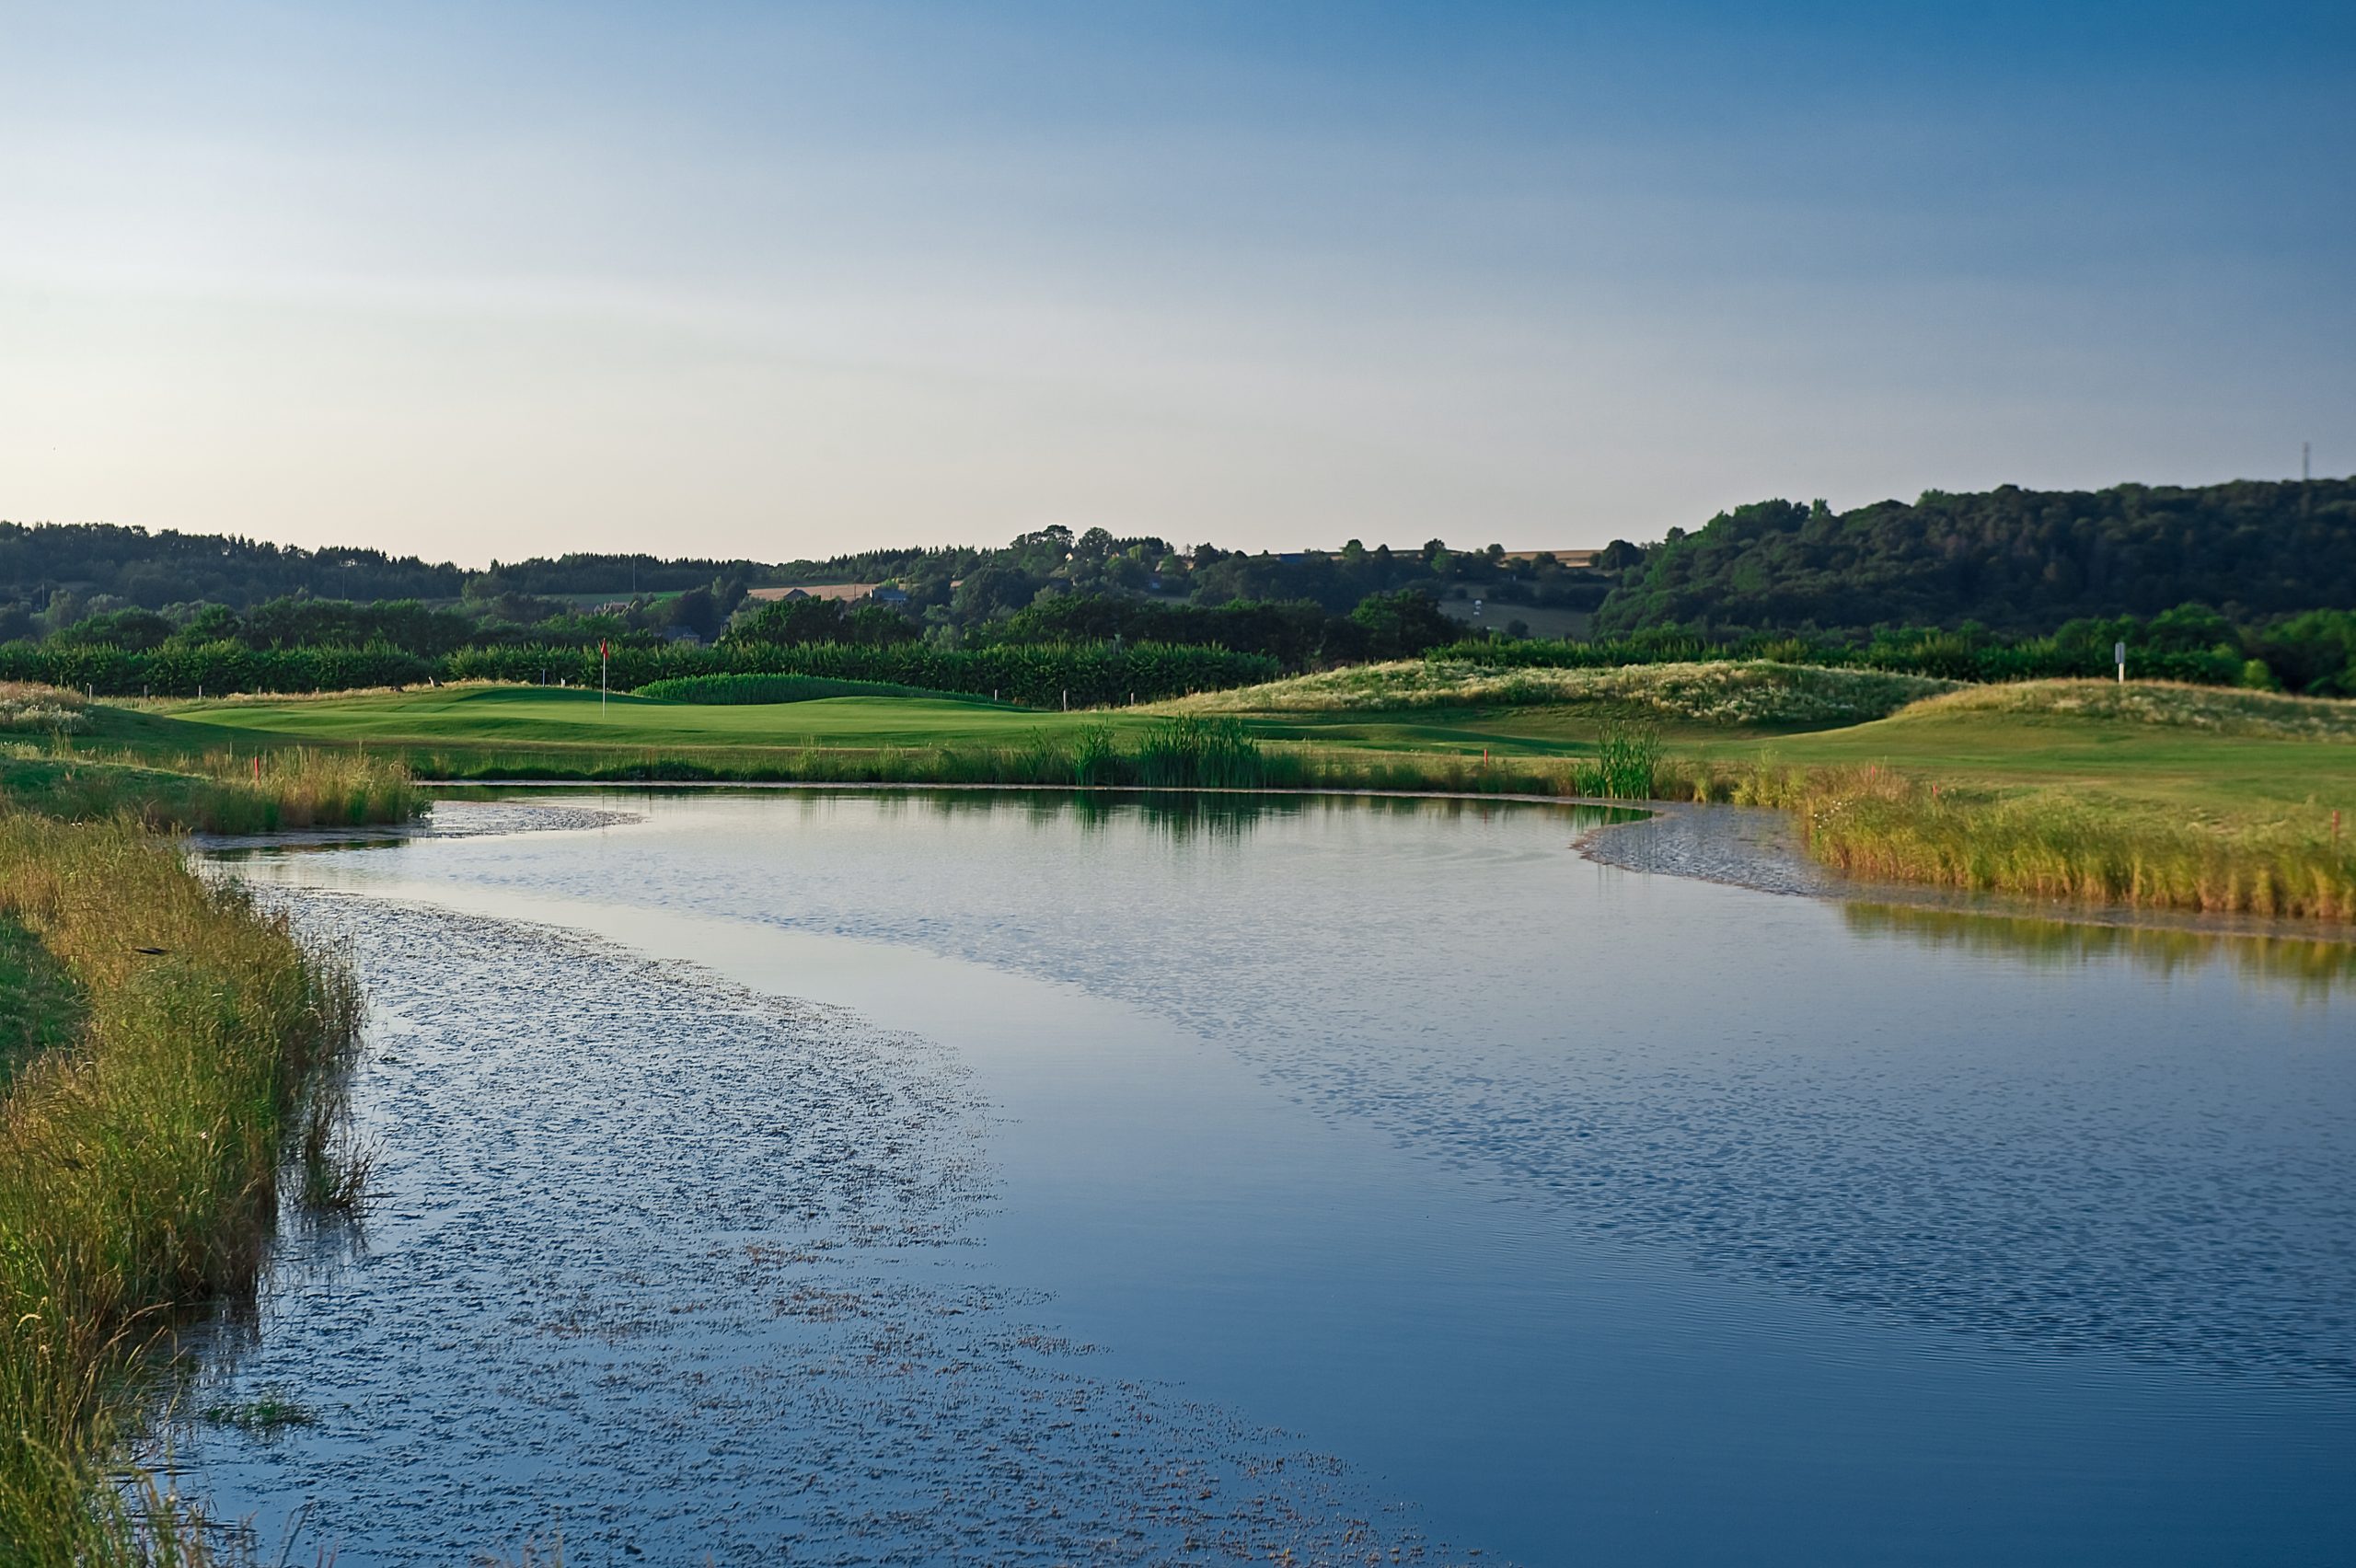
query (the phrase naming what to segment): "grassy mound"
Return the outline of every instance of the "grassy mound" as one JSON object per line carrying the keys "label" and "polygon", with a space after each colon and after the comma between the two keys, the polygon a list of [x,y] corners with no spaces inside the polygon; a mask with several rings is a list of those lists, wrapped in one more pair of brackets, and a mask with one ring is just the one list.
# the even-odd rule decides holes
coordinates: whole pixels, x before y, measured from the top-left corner
{"label": "grassy mound", "polygon": [[978,703],[990,701],[981,697],[880,682],[791,674],[739,674],[678,677],[655,681],[637,689],[633,696],[651,699],[694,704],[739,705],[778,704],[852,697],[918,698]]}
{"label": "grassy mound", "polygon": [[2297,740],[2356,741],[2356,702],[2173,683],[2140,682],[2130,684],[2084,679],[2040,681],[1967,687],[1926,699],[1908,709],[1907,718],[1965,713],[2055,717],[2172,727],[2217,734]]}
{"label": "grassy mound", "polygon": [[1509,668],[1442,659],[1362,665],[1189,698],[1172,706],[1198,713],[1326,714],[1445,708],[1584,707],[1621,717],[1730,727],[1816,728],[1877,720],[1926,698],[1958,690],[1957,683],[1913,675],[1757,661],[1672,663],[1600,668]]}

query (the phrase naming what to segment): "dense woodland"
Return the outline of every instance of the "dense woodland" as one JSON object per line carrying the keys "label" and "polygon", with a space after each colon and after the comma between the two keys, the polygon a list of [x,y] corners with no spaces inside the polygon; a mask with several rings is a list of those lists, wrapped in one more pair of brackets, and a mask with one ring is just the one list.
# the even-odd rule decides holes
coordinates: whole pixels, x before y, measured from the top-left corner
{"label": "dense woodland", "polygon": [[1969,621],[2012,633],[2050,633],[2073,618],[2154,614],[2185,603],[2203,604],[2243,624],[2311,609],[2356,609],[2356,479],[2239,483],[2195,489],[2128,485],[2099,491],[2029,491],[2008,486],[1976,495],[1927,491],[1912,504],[1888,501],[1844,513],[1774,500],[1726,512],[1692,535],[1673,528],[1609,594],[1597,622],[1606,633],[1667,626],[1765,630],[1860,629],[1887,625],[1956,627]]}
{"label": "dense woodland", "polygon": [[[1935,493],[1842,512],[1775,500],[1741,507],[1648,548],[1616,540],[1591,564],[1445,545],[1250,554],[1051,526],[994,548],[919,548],[782,562],[579,554],[467,570],[362,549],[302,550],[235,538],[98,525],[0,525],[0,636],[9,670],[167,689],[252,678],[282,689],[446,677],[457,670],[564,667],[603,643],[644,664],[656,650],[708,644],[716,668],[769,668],[782,649],[862,648],[878,673],[934,652],[1034,648],[1220,648],[1291,671],[1430,651],[1465,635],[1439,608],[1446,599],[1487,601],[1482,658],[1560,663],[1744,651],[1983,678],[2102,672],[2122,640],[2146,673],[2356,696],[2356,479],[2181,489],[2131,486],[2094,492]],[[1592,643],[1515,643],[1519,605],[1597,611]],[[753,590],[839,582],[892,584],[892,604],[756,596]]]}

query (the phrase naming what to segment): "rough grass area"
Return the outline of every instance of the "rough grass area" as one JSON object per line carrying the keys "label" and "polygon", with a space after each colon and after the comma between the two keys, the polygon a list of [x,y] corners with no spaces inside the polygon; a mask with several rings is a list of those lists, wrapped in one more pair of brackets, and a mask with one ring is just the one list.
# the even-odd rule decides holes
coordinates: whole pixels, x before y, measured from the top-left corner
{"label": "rough grass area", "polygon": [[0,755],[0,801],[17,808],[69,821],[95,821],[125,815],[160,830],[243,833],[405,821],[421,813],[426,803],[399,761],[351,750],[284,748],[260,755],[216,752],[172,759],[176,766],[159,767],[74,755],[24,751]]}
{"label": "rough grass area", "polygon": [[2014,684],[1969,686],[1930,698],[1914,707],[1912,714],[1928,717],[1952,712],[2058,717],[2164,726],[2218,734],[2288,739],[2356,742],[2356,702],[2173,683],[2085,680],[2046,680]]}
{"label": "rough grass area", "polygon": [[37,940],[87,1001],[73,1036],[21,1066],[0,1110],[0,1562],[29,1568],[202,1562],[206,1549],[150,1491],[129,1495],[107,1479],[138,1412],[138,1372],[177,1313],[249,1290],[278,1210],[279,1180],[295,1126],[357,1042],[358,995],[342,967],[303,950],[282,922],[259,914],[235,887],[209,887],[162,841],[124,821],[79,824],[0,812],[0,915]]}
{"label": "rough grass area", "polygon": [[1362,665],[1184,699],[1165,707],[1201,713],[1325,714],[1463,707],[1581,707],[1654,721],[1738,727],[1800,729],[1848,724],[1882,718],[1921,699],[1958,689],[1957,683],[1919,676],[1754,661],[1739,663],[1695,663],[1592,669],[1503,668],[1446,659]]}
{"label": "rough grass area", "polygon": [[39,683],[0,682],[0,732],[72,732],[85,727],[87,708],[82,694]]}

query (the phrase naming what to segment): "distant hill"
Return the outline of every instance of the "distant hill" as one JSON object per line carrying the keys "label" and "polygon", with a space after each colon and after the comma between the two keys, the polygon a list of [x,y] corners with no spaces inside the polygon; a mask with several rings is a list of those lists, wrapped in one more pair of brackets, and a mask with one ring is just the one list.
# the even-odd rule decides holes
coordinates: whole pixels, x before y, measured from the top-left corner
{"label": "distant hill", "polygon": [[2356,608],[2356,478],[2299,482],[2243,481],[2194,489],[2125,485],[2097,491],[2031,491],[2010,486],[1981,493],[1926,492],[1911,505],[1892,500],[1842,513],[1775,500],[1738,508],[1690,535],[1676,529],[1622,578],[1599,611],[1598,630],[1616,634],[1674,624],[1760,629],[1856,628],[1881,623],[1952,626],[1969,619],[2014,632],[2048,632],[2072,618],[2153,613],[2197,600],[2243,620],[2314,608]]}

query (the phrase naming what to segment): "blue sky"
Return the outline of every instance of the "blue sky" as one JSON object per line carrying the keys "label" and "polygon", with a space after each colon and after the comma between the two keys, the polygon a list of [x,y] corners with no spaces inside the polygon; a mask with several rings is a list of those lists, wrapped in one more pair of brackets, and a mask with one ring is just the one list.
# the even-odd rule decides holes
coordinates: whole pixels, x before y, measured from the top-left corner
{"label": "blue sky", "polygon": [[471,561],[579,548],[784,557],[897,542],[993,541],[1049,522],[1253,547],[1376,540],[1565,547],[1644,537],[1768,494],[1852,504],[1924,490],[2285,476],[2312,440],[2319,473],[2356,467],[2356,7],[1298,5],[0,6],[0,517],[230,530],[305,544],[361,542]]}

